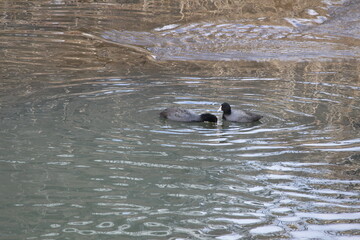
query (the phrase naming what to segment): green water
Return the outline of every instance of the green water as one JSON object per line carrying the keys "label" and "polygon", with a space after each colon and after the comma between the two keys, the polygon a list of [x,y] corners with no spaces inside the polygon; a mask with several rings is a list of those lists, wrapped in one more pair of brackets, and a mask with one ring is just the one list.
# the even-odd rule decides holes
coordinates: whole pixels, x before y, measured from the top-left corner
{"label": "green water", "polygon": [[[4,25],[0,30],[0,180],[0,239],[316,239],[359,239],[360,219],[359,191],[360,127],[360,83],[356,28],[339,30],[336,26],[346,18],[346,10],[357,14],[358,5],[313,3],[298,10],[299,5],[274,6],[277,11],[244,8],[242,15],[233,11],[238,5],[220,8],[189,1],[188,5],[166,4],[161,1],[101,1],[16,1],[2,1],[0,5],[0,18]],[[259,123],[243,124],[220,121],[216,124],[204,123],[177,123],[159,118],[159,111],[171,106],[179,106],[201,113],[207,111],[221,117],[217,109],[225,101],[235,107],[260,113],[265,116]],[[310,19],[317,19],[309,9],[313,9],[330,20],[292,29],[295,20],[284,20],[290,17],[304,19],[307,11]],[[310,42],[303,36],[325,36]],[[215,37],[219,33],[231,32],[230,36]],[[279,40],[275,36],[284,35],[286,39]],[[240,28],[245,26],[246,30],[240,34]],[[271,24],[282,28],[266,27]]]}

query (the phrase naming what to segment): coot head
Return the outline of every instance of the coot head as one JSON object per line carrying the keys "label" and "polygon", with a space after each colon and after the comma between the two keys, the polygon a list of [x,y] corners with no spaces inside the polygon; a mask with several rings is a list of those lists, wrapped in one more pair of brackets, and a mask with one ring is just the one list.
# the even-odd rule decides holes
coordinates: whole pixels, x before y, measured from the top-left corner
{"label": "coot head", "polygon": [[231,108],[229,104],[225,102],[220,106],[219,111],[223,111],[225,115],[226,114],[231,114]]}
{"label": "coot head", "polygon": [[201,120],[205,122],[205,121],[212,122],[216,123],[218,119],[217,118],[216,116],[208,113],[204,113],[206,114],[201,114],[200,116]]}

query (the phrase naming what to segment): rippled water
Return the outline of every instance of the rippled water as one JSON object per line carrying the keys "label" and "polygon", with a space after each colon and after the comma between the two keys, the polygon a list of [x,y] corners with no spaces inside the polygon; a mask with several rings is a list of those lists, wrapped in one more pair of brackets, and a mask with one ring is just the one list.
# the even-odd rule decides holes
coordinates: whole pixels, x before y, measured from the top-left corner
{"label": "rippled water", "polygon": [[[0,5],[0,21],[4,23],[0,31],[0,134],[1,205],[0,212],[0,239],[334,239],[360,239],[360,177],[360,90],[356,24],[341,30],[334,27],[350,17],[343,12],[356,13],[356,2],[305,3],[302,10],[294,3],[284,12],[284,6],[275,6],[276,14],[257,7],[242,7],[247,23],[237,23],[241,16],[235,14],[231,8],[220,8],[189,1],[190,5],[162,4],[158,1],[126,3],[117,1],[87,2],[65,1],[2,1]],[[237,108],[251,110],[265,116],[259,123],[243,124],[221,121],[217,124],[203,123],[178,123],[159,118],[159,112],[166,107],[180,106],[200,113],[206,111],[221,117],[217,109],[224,100]],[[239,51],[238,41],[250,51],[234,61],[228,51]],[[227,44],[211,35],[230,31]],[[302,37],[316,35],[325,37],[314,45]],[[265,56],[251,46],[250,37],[267,52]],[[273,36],[286,33],[287,46]],[[283,26],[266,28],[259,16],[265,16],[269,21],[266,26]],[[326,16],[330,21],[321,22],[319,16]],[[266,29],[259,34],[253,35],[258,29]],[[193,29],[191,33],[183,30],[189,27]],[[339,37],[332,42],[330,35]],[[344,32],[353,34],[344,38]],[[314,23],[319,30],[312,29]]]}

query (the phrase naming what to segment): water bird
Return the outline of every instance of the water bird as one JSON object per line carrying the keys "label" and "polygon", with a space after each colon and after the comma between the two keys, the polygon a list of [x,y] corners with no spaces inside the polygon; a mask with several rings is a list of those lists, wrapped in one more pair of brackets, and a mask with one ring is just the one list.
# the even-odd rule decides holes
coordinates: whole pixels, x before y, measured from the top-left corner
{"label": "water bird", "polygon": [[220,106],[219,111],[223,111],[223,119],[228,121],[246,123],[259,121],[263,116],[250,112],[242,110],[236,109],[232,109],[230,105],[227,103],[225,102]]}
{"label": "water bird", "polygon": [[187,122],[212,122],[216,123],[218,119],[215,115],[208,113],[201,114],[199,115],[194,112],[193,111],[177,107],[173,107],[165,109],[161,113],[160,111],[160,116],[174,121]]}

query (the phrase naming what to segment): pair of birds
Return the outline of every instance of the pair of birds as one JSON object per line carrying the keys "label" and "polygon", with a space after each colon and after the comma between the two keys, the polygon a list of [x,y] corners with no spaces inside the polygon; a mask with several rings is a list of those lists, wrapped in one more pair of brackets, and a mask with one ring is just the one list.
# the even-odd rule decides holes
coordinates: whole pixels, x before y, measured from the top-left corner
{"label": "pair of birds", "polygon": [[[199,115],[189,110],[176,107],[168,108],[161,112],[159,115],[167,119],[184,122],[217,122],[217,117],[209,113],[206,113]],[[220,106],[219,110],[223,111],[223,119],[234,122],[240,122],[244,123],[249,122],[255,122],[261,119],[263,116],[253,113],[247,111],[230,109],[232,108],[228,103],[224,103]]]}

